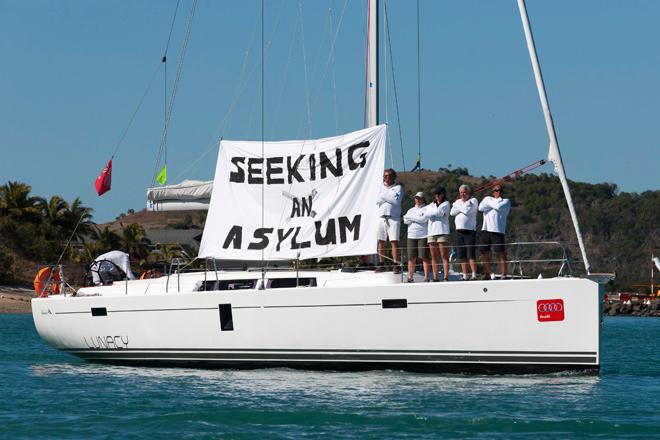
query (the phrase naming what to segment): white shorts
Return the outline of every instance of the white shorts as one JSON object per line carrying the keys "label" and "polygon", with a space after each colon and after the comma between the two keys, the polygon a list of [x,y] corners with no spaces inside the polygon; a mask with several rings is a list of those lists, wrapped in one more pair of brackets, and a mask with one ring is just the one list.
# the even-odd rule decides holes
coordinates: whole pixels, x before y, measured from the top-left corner
{"label": "white shorts", "polygon": [[392,218],[385,218],[381,217],[378,219],[377,238],[380,241],[399,241],[400,221]]}

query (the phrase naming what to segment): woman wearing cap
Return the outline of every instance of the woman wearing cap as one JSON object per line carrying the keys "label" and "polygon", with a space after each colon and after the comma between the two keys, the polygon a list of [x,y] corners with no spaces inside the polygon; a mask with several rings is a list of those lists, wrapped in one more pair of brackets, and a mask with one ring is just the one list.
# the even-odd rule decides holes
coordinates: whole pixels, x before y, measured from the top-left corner
{"label": "woman wearing cap", "polygon": [[450,238],[450,233],[449,216],[451,205],[446,199],[446,190],[442,187],[438,187],[435,191],[434,200],[426,208],[426,216],[429,220],[428,225],[428,243],[430,248],[433,274],[433,281],[438,281],[439,273],[439,260],[442,259],[443,273],[443,280],[448,282],[449,261],[448,261]]}
{"label": "woman wearing cap", "polygon": [[416,261],[418,257],[422,259],[425,281],[429,281],[429,263],[426,239],[428,219],[425,213],[425,200],[423,192],[419,192],[414,195],[415,205],[407,211],[403,218],[406,225],[408,225],[407,241],[408,255],[408,282],[413,282],[413,277],[416,265]]}

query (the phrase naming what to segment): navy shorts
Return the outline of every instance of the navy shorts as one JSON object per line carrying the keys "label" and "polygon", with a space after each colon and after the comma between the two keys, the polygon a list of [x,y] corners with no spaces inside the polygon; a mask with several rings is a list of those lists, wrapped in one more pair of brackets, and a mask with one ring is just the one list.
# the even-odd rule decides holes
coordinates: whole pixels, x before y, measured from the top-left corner
{"label": "navy shorts", "polygon": [[471,259],[475,258],[476,233],[477,231],[471,230],[457,229],[456,234],[457,258],[460,260]]}
{"label": "navy shorts", "polygon": [[492,249],[495,253],[501,254],[505,252],[505,238],[504,234],[500,233],[485,231],[481,231],[480,249],[482,253],[488,252]]}

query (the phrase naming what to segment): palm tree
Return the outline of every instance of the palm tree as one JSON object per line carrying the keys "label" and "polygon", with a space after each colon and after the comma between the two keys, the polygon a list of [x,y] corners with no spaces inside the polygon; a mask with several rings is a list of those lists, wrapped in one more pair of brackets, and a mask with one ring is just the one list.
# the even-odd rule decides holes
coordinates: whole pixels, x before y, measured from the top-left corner
{"label": "palm tree", "polygon": [[83,205],[79,197],[76,197],[65,212],[64,220],[65,229],[69,231],[69,234],[73,233],[73,237],[75,240],[84,242],[85,238],[91,236],[93,233],[93,226],[92,215],[93,209]]}
{"label": "palm tree", "polygon": [[40,211],[43,219],[45,220],[53,226],[60,226],[63,224],[66,214],[69,209],[68,203],[61,197],[57,195],[53,195],[49,200],[42,199],[35,205]]}
{"label": "palm tree", "polygon": [[100,254],[121,248],[121,236],[105,226],[102,230],[97,227],[91,229],[91,236],[94,241],[93,245],[89,249],[93,259]]}
{"label": "palm tree", "polygon": [[123,227],[121,234],[121,249],[128,253],[133,261],[142,265],[144,264],[151,250],[151,241],[146,237],[146,233],[143,227],[137,223],[133,223]]}
{"label": "palm tree", "polygon": [[13,181],[9,181],[0,187],[0,215],[6,215],[18,220],[37,220],[39,217],[39,204],[43,202],[43,199],[39,197],[29,196],[32,189],[30,185],[21,182]]}

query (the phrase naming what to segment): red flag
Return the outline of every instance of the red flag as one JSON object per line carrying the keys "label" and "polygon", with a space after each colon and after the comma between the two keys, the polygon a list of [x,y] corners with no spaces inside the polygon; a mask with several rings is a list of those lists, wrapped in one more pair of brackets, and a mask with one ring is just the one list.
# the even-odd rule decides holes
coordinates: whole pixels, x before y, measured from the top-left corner
{"label": "red flag", "polygon": [[100,196],[111,189],[112,160],[111,158],[106,166],[97,178],[95,182],[95,185],[97,193]]}

